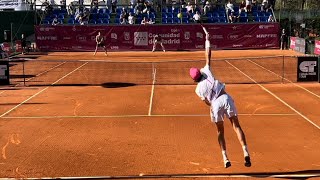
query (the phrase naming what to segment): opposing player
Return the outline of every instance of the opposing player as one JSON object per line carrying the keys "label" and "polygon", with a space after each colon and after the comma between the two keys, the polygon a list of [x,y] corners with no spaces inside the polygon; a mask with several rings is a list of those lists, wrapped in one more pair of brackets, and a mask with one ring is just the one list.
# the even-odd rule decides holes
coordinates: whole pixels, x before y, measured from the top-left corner
{"label": "opposing player", "polygon": [[251,165],[250,157],[247,146],[245,135],[240,125],[236,108],[234,102],[232,98],[225,90],[225,85],[215,78],[211,71],[210,65],[211,61],[211,49],[208,31],[202,26],[203,29],[206,35],[205,48],[206,63],[205,67],[200,70],[197,68],[190,68],[190,74],[191,78],[196,82],[197,82],[197,86],[195,92],[210,108],[211,121],[215,124],[217,128],[218,140],[222,154],[225,169],[231,166],[231,163],[228,158],[226,149],[226,145],[224,135],[224,116],[226,115],[229,119],[237,136],[239,141],[242,146],[243,151],[244,155],[244,165],[249,168]]}
{"label": "opposing player", "polygon": [[98,35],[96,37],[96,46],[94,54],[95,57],[98,47],[102,47],[104,49],[105,53],[106,56],[107,54],[107,49],[105,45],[103,35],[102,37],[100,32],[98,32]]}
{"label": "opposing player", "polygon": [[153,48],[152,52],[154,52],[156,49],[157,44],[160,44],[162,48],[163,52],[165,52],[165,47],[163,46],[162,37],[157,34],[154,36],[153,43]]}

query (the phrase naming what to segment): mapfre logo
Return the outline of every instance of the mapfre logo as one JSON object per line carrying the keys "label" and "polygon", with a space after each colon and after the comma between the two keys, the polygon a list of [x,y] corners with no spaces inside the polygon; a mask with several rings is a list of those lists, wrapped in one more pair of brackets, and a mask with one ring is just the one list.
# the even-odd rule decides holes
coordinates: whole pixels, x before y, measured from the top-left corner
{"label": "mapfre logo", "polygon": [[304,61],[300,63],[299,68],[302,72],[315,72],[315,66],[317,66],[317,61]]}
{"label": "mapfre logo", "polygon": [[259,29],[265,29],[274,28],[276,26],[272,25],[259,25]]}
{"label": "mapfre logo", "polygon": [[134,45],[137,46],[147,46],[148,44],[148,32],[134,32]]}
{"label": "mapfre logo", "polygon": [[124,32],[124,38],[126,41],[130,40],[130,32]]}

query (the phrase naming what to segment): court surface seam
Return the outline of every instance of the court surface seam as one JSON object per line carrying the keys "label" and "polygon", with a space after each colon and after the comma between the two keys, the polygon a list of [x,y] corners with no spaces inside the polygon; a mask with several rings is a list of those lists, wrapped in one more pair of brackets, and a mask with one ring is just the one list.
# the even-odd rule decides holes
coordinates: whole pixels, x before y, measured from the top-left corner
{"label": "court surface seam", "polygon": [[271,95],[277,99],[292,110],[298,114],[302,117],[307,121],[313,125],[320,130],[320,126],[319,126],[312,121],[304,115],[294,108],[287,103],[279,97],[273,93],[265,87],[263,86],[248,75],[242,71],[238,68],[228,61],[226,61],[226,62],[237,70],[248,78],[252,81],[257,85],[263,89],[263,90],[267,92]]}
{"label": "court surface seam", "polygon": [[30,97],[25,100],[19,104],[7,111],[0,116],[1,117],[5,116],[6,115],[14,110],[25,103],[30,100],[36,96],[40,94],[46,90],[53,85],[57,83],[74,72],[79,69],[85,65],[89,63],[89,62],[83,64],[82,65],[70,72],[59,79],[50,85],[46,87]]}
{"label": "court surface seam", "polygon": [[288,79],[279,75],[272,71],[256,63],[251,60],[247,59],[248,61],[258,66],[263,69],[268,71],[273,74],[281,78],[282,78],[287,81],[291,83],[295,86],[300,88],[317,97],[320,98],[320,95],[318,95],[307,89],[295,83],[294,83]]}
{"label": "court surface seam", "polygon": [[155,86],[156,74],[156,69],[154,68],[153,68],[152,72],[153,70],[152,75],[153,79],[151,93],[150,98],[149,109],[148,114],[150,117],[152,110],[153,101],[154,91]]}

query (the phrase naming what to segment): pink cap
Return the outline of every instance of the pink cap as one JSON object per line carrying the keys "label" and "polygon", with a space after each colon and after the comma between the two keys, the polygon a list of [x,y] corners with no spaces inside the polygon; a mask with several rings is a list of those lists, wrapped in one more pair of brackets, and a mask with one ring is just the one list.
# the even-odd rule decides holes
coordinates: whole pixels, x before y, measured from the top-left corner
{"label": "pink cap", "polygon": [[200,70],[197,68],[190,68],[190,75],[193,80],[196,80],[200,78],[201,74]]}

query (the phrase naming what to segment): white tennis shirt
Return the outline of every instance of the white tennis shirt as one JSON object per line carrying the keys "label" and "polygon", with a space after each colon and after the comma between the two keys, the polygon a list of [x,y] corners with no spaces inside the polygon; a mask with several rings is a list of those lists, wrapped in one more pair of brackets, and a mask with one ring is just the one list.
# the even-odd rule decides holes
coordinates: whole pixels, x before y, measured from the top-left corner
{"label": "white tennis shirt", "polygon": [[213,101],[216,100],[220,93],[222,89],[225,89],[225,84],[223,84],[217,80],[215,78],[211,72],[210,68],[207,64],[205,67],[200,70],[200,71],[202,75],[202,79],[198,83],[195,91],[197,95],[202,99],[200,100],[204,100],[206,99],[212,104]]}

